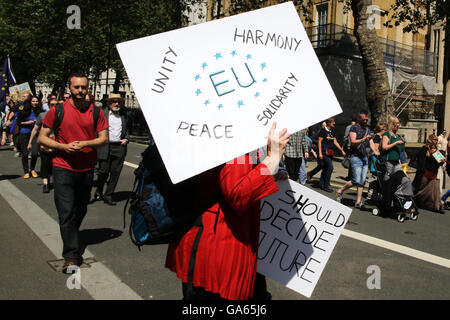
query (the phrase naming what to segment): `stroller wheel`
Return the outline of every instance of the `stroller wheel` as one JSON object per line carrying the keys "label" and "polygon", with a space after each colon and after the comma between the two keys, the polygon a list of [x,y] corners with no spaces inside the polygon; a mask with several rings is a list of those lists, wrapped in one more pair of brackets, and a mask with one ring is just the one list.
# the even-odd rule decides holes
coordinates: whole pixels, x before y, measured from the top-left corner
{"label": "stroller wheel", "polygon": [[411,212],[410,215],[410,219],[414,221],[417,221],[418,217],[418,213],[414,212]]}
{"label": "stroller wheel", "polygon": [[377,216],[379,215],[379,211],[378,208],[374,208],[373,210],[372,208],[372,215]]}
{"label": "stroller wheel", "polygon": [[397,215],[397,221],[401,223],[403,223],[405,220],[406,215],[403,213],[401,213]]}

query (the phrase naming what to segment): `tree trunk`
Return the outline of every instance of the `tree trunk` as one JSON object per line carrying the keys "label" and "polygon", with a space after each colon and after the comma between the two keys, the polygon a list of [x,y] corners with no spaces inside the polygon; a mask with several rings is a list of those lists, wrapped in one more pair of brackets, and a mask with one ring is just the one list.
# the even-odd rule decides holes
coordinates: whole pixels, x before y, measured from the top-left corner
{"label": "tree trunk", "polygon": [[208,0],[207,5],[207,15],[206,20],[209,21],[213,20],[214,14],[214,10],[216,1],[214,0]]}
{"label": "tree trunk", "polygon": [[123,79],[123,75],[122,70],[119,69],[121,68],[116,68],[118,69],[115,69],[116,76],[113,87],[113,91],[114,93],[118,93],[120,88],[121,83]]}
{"label": "tree trunk", "polygon": [[366,98],[371,115],[371,121],[372,125],[382,122],[387,123],[388,116],[394,114],[393,101],[388,80],[384,58],[378,39],[375,28],[370,28],[368,21],[371,12],[367,13],[367,8],[372,4],[372,0],[352,0],[352,8],[355,27],[354,31],[358,42],[362,58],[366,87]]}

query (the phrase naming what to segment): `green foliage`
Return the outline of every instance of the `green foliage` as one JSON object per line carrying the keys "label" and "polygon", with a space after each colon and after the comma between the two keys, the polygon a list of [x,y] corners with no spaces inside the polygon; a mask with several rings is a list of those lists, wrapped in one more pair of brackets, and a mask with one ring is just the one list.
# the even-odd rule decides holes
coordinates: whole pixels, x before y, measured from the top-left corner
{"label": "green foliage", "polygon": [[415,33],[429,25],[432,25],[438,22],[446,20],[450,15],[450,2],[447,0],[395,0],[395,2],[391,7],[388,13],[388,21],[384,24],[388,27],[398,26],[402,22],[406,22],[406,25],[403,29],[404,32],[411,32]]}
{"label": "green foliage", "polygon": [[[117,70],[124,75],[123,67],[120,61],[115,45],[117,43],[170,30],[181,27],[183,3],[179,1],[151,0],[126,0],[122,1],[90,0],[83,1],[63,0],[0,0],[0,60],[9,54],[17,81],[22,82],[28,81],[31,85],[36,79],[45,82],[56,88],[63,88],[68,77],[72,72],[81,71],[89,74],[94,77],[105,71],[108,65]],[[81,10],[81,29],[69,29],[66,22],[73,12],[67,13],[67,8],[71,5],[78,5]]]}

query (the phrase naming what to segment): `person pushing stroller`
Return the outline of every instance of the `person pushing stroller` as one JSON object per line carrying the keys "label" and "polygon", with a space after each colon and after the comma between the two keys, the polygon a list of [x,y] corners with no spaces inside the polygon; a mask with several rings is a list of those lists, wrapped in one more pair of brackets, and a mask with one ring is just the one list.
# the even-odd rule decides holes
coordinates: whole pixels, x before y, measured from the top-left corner
{"label": "person pushing stroller", "polygon": [[399,123],[398,118],[391,116],[389,120],[388,129],[382,136],[381,151],[381,160],[376,163],[379,168],[378,180],[380,184],[382,196],[381,195],[380,207],[382,211],[392,213],[397,212],[397,218],[399,222],[403,222],[405,218],[406,214],[410,214],[411,220],[416,220],[418,216],[418,210],[413,200],[413,190],[411,181],[403,171],[400,161],[400,156],[402,151],[402,147],[405,142],[398,133]]}

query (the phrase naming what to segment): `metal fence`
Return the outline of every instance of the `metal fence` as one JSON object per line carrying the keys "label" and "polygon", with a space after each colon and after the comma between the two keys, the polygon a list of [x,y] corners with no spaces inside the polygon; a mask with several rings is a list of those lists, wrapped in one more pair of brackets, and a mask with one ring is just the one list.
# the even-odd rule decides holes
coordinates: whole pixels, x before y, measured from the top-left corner
{"label": "metal fence", "polygon": [[[380,37],[378,37],[384,56],[386,66],[394,70],[398,68],[410,73],[422,74],[437,77],[437,55],[433,52],[418,48],[395,41]],[[307,34],[314,48],[324,48],[333,49],[340,53],[355,57],[361,57],[356,38],[354,35],[354,30],[346,27],[334,24],[327,24],[325,25],[317,26],[306,28]]]}

